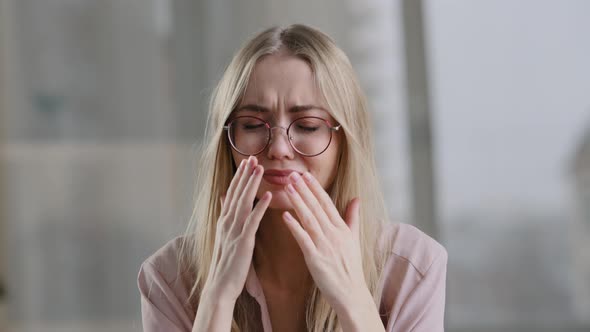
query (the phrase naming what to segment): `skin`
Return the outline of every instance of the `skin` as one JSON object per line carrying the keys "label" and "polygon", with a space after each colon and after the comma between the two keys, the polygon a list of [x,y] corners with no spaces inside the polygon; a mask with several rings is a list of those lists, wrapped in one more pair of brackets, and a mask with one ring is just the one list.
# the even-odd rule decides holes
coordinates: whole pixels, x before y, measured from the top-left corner
{"label": "skin", "polygon": [[[383,331],[384,329],[364,278],[359,237],[359,199],[354,199],[349,203],[344,219],[339,213],[326,191],[332,184],[338,170],[338,161],[342,140],[339,134],[335,134],[328,149],[319,156],[303,157],[291,148],[283,129],[274,129],[271,144],[257,157],[243,156],[232,150],[234,160],[239,167],[222,202],[222,215],[219,221],[214,257],[221,257],[212,262],[210,277],[206,284],[202,299],[210,304],[204,313],[198,312],[194,330],[218,330],[227,330],[223,319],[231,320],[232,307],[244,286],[250,264],[253,263],[267,300],[273,328],[280,330],[305,330],[302,317],[305,301],[305,291],[314,282],[339,316],[344,331]],[[319,116],[335,124],[313,81],[313,74],[307,62],[280,51],[260,59],[255,67],[243,99],[238,107],[239,115],[253,115],[266,119],[273,126],[287,127],[294,118],[302,116]],[[292,169],[289,186],[268,183],[262,176],[265,169]],[[315,105],[311,109],[295,114],[289,110],[302,105]],[[245,105],[257,105],[261,108],[239,109]],[[254,197],[260,201],[252,208]],[[262,107],[268,112],[259,112]]]}

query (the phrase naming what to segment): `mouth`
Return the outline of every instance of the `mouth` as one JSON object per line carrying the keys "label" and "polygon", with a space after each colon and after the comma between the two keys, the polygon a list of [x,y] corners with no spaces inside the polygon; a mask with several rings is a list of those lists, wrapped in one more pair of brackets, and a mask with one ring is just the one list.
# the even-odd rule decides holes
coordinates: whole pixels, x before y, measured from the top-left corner
{"label": "mouth", "polygon": [[263,178],[265,181],[271,184],[278,185],[286,185],[292,182],[291,181],[288,176],[293,172],[301,173],[294,170],[269,170],[264,172]]}

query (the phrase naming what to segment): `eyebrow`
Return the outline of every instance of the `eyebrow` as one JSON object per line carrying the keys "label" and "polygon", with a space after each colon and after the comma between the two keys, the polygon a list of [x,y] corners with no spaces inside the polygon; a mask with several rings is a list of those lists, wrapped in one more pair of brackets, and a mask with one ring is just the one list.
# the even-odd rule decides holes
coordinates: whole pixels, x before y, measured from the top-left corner
{"label": "eyebrow", "polygon": [[[267,108],[259,105],[252,104],[248,104],[242,106],[238,108],[236,112],[245,111],[252,111],[264,113],[269,113],[270,109]],[[287,111],[290,113],[294,113],[307,111],[315,109],[325,111],[327,112],[327,110],[319,106],[313,105],[297,105],[292,107]]]}

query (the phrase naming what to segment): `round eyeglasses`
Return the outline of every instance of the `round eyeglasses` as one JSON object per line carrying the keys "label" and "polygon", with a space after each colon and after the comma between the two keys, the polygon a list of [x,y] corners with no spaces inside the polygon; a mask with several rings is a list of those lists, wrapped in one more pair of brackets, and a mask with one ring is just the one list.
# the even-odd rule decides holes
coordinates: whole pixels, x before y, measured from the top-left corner
{"label": "round eyeglasses", "polygon": [[[286,131],[289,143],[296,152],[304,156],[311,157],[316,156],[324,152],[330,145],[332,138],[332,132],[339,130],[341,126],[332,126],[328,120],[318,117],[305,116],[296,119],[286,128]],[[240,154],[248,156],[257,155],[264,151],[271,141],[272,129],[277,128],[284,128],[279,126],[271,127],[269,123],[262,119],[252,116],[238,116],[231,120],[223,129],[227,130],[230,143],[233,149]]]}

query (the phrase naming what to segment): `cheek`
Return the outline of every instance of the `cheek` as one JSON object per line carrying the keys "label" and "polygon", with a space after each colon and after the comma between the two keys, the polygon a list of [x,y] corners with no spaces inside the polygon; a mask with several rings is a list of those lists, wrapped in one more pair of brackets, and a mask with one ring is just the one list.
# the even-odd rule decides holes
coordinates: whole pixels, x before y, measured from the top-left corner
{"label": "cheek", "polygon": [[246,159],[248,158],[244,156],[237,153],[232,149],[232,156],[236,169],[240,164],[242,160]]}
{"label": "cheek", "polygon": [[320,183],[324,189],[327,189],[332,183],[337,173],[338,169],[338,163],[339,151],[337,146],[331,147],[321,155],[317,157],[316,156],[317,160],[311,160],[309,166],[312,174]]}

